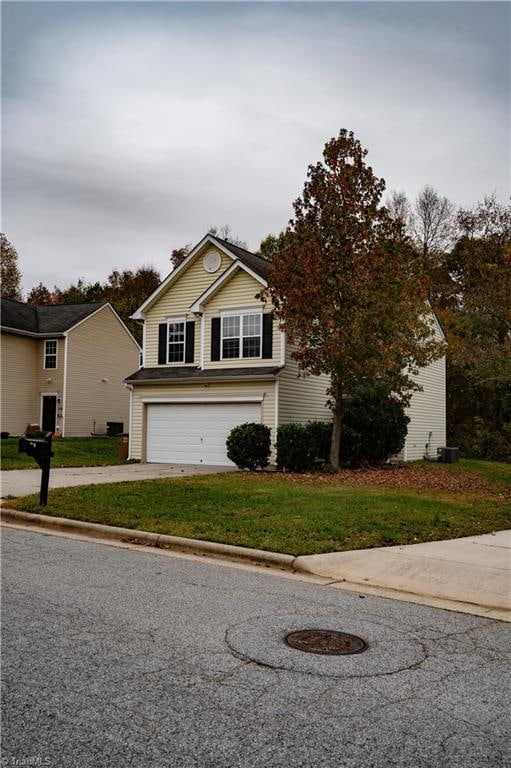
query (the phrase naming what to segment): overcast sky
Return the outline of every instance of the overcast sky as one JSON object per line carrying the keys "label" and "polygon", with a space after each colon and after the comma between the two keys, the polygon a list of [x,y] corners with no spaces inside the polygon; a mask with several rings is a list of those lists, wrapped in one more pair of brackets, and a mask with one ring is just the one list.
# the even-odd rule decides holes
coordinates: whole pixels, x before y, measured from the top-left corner
{"label": "overcast sky", "polygon": [[168,254],[175,247],[200,240],[209,225],[228,223],[254,250],[265,235],[282,229],[291,215],[291,202],[301,191],[308,163],[319,160],[324,143],[343,127],[353,130],[369,151],[368,160],[390,189],[403,189],[412,197],[427,182],[459,204],[470,205],[490,191],[505,199],[510,188],[510,5],[506,3],[330,3],[2,2],[2,65],[3,144],[2,229],[19,251],[25,290],[40,282],[65,286],[80,276],[88,280],[104,279],[113,268],[131,268],[151,262],[165,275],[169,270]]}

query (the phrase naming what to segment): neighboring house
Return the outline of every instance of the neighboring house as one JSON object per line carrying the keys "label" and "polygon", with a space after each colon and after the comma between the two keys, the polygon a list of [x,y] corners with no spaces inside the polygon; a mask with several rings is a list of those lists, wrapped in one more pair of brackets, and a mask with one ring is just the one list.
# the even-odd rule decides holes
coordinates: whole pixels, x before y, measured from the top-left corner
{"label": "neighboring house", "polygon": [[129,392],[123,380],[139,363],[140,347],[110,304],[88,304],[39,306],[3,299],[1,303],[1,429],[15,435],[22,435],[28,423],[39,424],[43,430],[58,432],[65,436],[81,436],[105,433],[107,421],[122,422],[127,431],[129,414]]}
{"label": "neighboring house", "polygon": [[[175,270],[170,274],[134,314],[133,318],[143,322],[143,366],[125,380],[131,389],[130,422],[130,458],[149,462],[194,463],[229,465],[225,444],[228,433],[234,426],[246,422],[261,422],[271,427],[273,444],[279,424],[312,420],[332,420],[327,404],[328,376],[299,376],[298,365],[291,355],[293,350],[272,314],[272,308],[258,296],[265,287],[270,263],[260,257],[213,235],[206,235]],[[426,390],[413,401],[410,411],[412,417],[406,449],[406,459],[421,458],[430,433],[431,450],[445,443],[445,365],[441,362],[424,370],[420,376]]]}

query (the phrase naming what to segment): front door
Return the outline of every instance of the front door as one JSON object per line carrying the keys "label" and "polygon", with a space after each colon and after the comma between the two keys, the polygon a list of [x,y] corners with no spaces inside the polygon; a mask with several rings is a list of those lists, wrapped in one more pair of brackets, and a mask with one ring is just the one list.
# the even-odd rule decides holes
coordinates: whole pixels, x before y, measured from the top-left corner
{"label": "front door", "polygon": [[42,431],[48,431],[55,432],[56,421],[57,399],[56,395],[42,395],[42,420],[41,427]]}

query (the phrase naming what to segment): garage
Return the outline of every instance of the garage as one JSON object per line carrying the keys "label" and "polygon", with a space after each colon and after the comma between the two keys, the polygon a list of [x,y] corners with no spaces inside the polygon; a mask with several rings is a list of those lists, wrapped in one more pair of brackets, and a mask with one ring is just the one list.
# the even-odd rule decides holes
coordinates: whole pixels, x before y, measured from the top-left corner
{"label": "garage", "polygon": [[164,463],[201,464],[224,466],[233,466],[226,455],[226,438],[233,427],[243,423],[261,421],[261,402],[171,403],[147,403],[147,435],[146,446],[147,462]]}

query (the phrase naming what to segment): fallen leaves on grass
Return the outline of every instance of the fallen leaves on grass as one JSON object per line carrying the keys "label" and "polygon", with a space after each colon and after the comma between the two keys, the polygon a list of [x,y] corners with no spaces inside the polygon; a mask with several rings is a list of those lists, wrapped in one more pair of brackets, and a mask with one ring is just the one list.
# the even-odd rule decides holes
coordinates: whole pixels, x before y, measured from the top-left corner
{"label": "fallen leaves on grass", "polygon": [[[444,467],[417,467],[389,465],[375,468],[342,469],[335,473],[317,472],[300,474],[288,472],[272,472],[258,473],[256,477],[263,477],[269,481],[285,480],[291,483],[338,486],[346,484],[352,486],[382,486],[415,489],[413,490],[442,491],[454,494],[473,493],[504,497],[508,495],[504,489],[497,488],[487,480],[473,473],[458,469],[453,472]],[[253,474],[246,472],[244,477],[253,478]]]}

